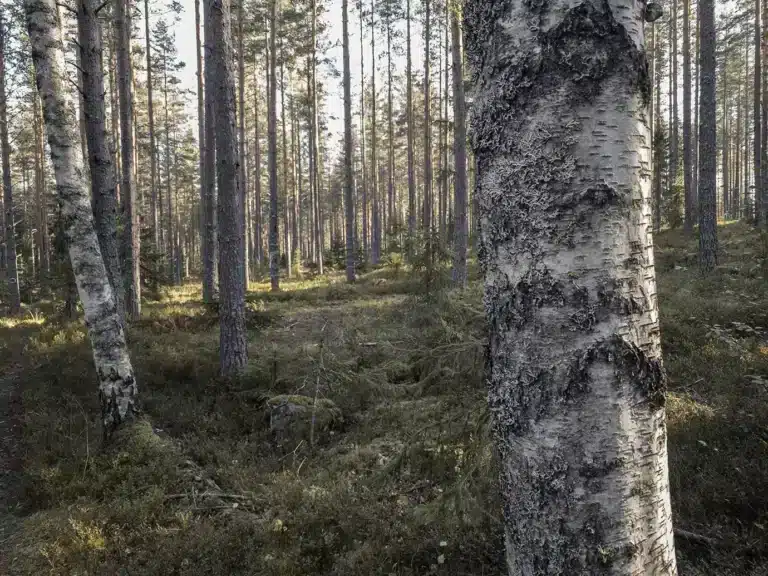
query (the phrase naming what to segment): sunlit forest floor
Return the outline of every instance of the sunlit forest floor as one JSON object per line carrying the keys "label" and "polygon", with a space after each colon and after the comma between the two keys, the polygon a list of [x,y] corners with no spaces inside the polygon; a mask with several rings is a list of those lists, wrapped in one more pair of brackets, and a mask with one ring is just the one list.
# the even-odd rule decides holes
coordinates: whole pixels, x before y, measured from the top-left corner
{"label": "sunlit forest floor", "polygon": [[[44,307],[27,311],[21,320],[0,319],[0,374],[15,378],[20,388],[21,498],[14,512],[24,521],[7,545],[9,574],[124,575],[498,575],[503,573],[500,509],[482,380],[483,316],[479,283],[462,293],[436,287],[404,269],[389,267],[365,273],[354,287],[344,284],[341,275],[283,282],[281,293],[269,293],[268,284],[252,283],[248,296],[249,368],[238,381],[222,382],[218,377],[216,312],[202,305],[197,285],[169,290],[160,301],[146,304],[143,319],[131,328],[129,340],[148,422],[117,438],[109,449],[102,450],[91,355],[81,320],[65,324]],[[668,406],[671,483],[681,575],[768,575],[768,240],[741,223],[721,226],[721,265],[712,278],[700,279],[696,269],[696,245],[675,232],[661,234],[657,251],[663,346],[670,382]],[[280,395],[303,395],[306,409],[281,435],[270,431],[269,400]]]}

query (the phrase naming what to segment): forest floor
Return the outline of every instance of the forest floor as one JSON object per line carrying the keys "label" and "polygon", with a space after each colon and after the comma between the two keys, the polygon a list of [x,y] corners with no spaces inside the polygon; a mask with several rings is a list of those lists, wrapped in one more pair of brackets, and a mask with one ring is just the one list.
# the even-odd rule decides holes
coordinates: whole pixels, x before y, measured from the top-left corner
{"label": "forest floor", "polygon": [[[216,312],[202,305],[196,285],[169,290],[160,301],[146,304],[143,319],[131,328],[129,340],[147,420],[102,450],[91,355],[82,322],[61,322],[52,314],[29,314],[21,321],[2,320],[0,347],[14,349],[26,342],[19,377],[23,410],[20,444],[24,513],[7,566],[8,574],[125,575],[502,575],[502,540],[494,458],[490,446],[482,376],[484,341],[480,286],[475,280],[465,292],[430,287],[407,270],[387,267],[364,274],[355,286],[345,285],[341,275],[283,282],[281,293],[269,293],[267,284],[252,283],[248,296],[249,366],[242,378],[224,383],[218,377]],[[672,231],[658,236],[657,254],[663,347],[670,383],[668,410],[671,486],[681,575],[768,576],[768,240],[745,225],[721,226],[721,265],[710,279],[697,276],[695,243]],[[305,396],[308,407],[317,404],[315,426],[296,426],[276,442],[264,412],[270,398],[282,394]],[[20,354],[0,351],[0,374],[19,361]],[[332,401],[344,416],[323,419]]]}

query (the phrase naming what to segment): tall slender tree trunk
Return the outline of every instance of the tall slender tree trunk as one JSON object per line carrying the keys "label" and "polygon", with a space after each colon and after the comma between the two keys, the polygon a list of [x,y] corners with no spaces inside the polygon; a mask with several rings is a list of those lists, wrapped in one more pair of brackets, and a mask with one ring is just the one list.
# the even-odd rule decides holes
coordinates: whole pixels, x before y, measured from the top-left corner
{"label": "tall slender tree trunk", "polygon": [[269,264],[271,287],[273,291],[279,290],[279,241],[278,218],[278,179],[277,170],[276,95],[277,82],[276,77],[276,29],[278,24],[277,7],[277,0],[270,0],[269,60],[269,74],[268,131],[269,193],[269,207]]}
{"label": "tall slender tree trunk", "polygon": [[[369,232],[368,199],[368,193],[366,145],[365,83],[364,56],[365,50],[364,50],[363,5],[361,0],[359,11],[360,47],[361,77],[360,104],[360,136],[361,158],[362,182],[362,231],[363,259],[367,263],[370,259]],[[376,63],[372,62],[372,68]],[[408,81],[410,82],[410,72]]]}
{"label": "tall slender tree trunk", "polygon": [[286,122],[287,118],[287,109],[285,101],[286,84],[284,75],[285,61],[285,57],[283,49],[283,40],[281,37],[280,51],[281,123],[282,161],[282,182],[284,191],[283,198],[283,243],[286,260],[288,278],[292,277],[292,252],[290,232],[289,190],[288,181],[288,157],[287,134]]}
{"label": "tall slender tree trunk", "polygon": [[694,223],[698,218],[698,193],[699,171],[699,145],[698,141],[699,111],[699,100],[700,80],[699,63],[700,57],[699,50],[700,46],[699,33],[699,24],[698,11],[697,9],[695,36],[695,56],[693,60],[694,82],[694,90],[693,113],[694,117],[693,124],[693,128],[691,133],[692,145],[692,204],[691,208]]}
{"label": "tall slender tree trunk", "polygon": [[372,265],[378,265],[380,256],[380,233],[379,210],[379,168],[377,152],[377,115],[376,70],[375,33],[375,19],[376,7],[375,0],[371,0],[371,119],[371,180],[372,202],[372,224],[371,257]]}
{"label": "tall slender tree trunk", "polygon": [[96,232],[108,278],[115,300],[116,309],[122,322],[125,320],[125,294],[120,259],[117,227],[118,209],[116,190],[116,176],[109,142],[104,101],[105,90],[101,58],[101,24],[95,11],[100,4],[94,0],[78,0],[78,24],[80,55],[83,72],[82,92],[86,125],[87,148],[90,167],[92,206]]}
{"label": "tall slender tree trunk", "polygon": [[670,139],[670,165],[669,169],[670,177],[670,184],[673,188],[672,198],[677,191],[679,160],[679,123],[678,100],[678,38],[677,25],[679,16],[678,12],[679,0],[673,0],[672,5],[670,38],[671,48],[671,74],[670,78],[671,82],[671,114]]}
{"label": "tall slender tree trunk", "polygon": [[213,63],[213,52],[216,39],[213,35],[212,26],[211,1],[205,0],[203,6],[204,36],[204,72],[205,144],[204,169],[202,175],[202,182],[204,190],[205,201],[202,207],[205,221],[204,234],[203,291],[204,302],[211,303],[218,299],[219,279],[219,254],[217,208],[216,171],[216,126],[214,110],[215,86],[217,81]]}
{"label": "tall slender tree trunk", "polygon": [[207,259],[207,251],[209,247],[206,242],[205,221],[206,192],[205,185],[205,158],[207,154],[205,132],[205,120],[203,74],[203,65],[200,30],[201,23],[200,0],[195,0],[194,8],[195,12],[196,65],[197,87],[197,109],[198,131],[199,169],[200,184],[199,197],[199,219],[201,263],[201,269],[204,270]]}
{"label": "tall slender tree trunk", "polygon": [[[723,87],[722,92],[723,98],[722,133],[722,214],[723,218],[727,218],[729,214],[730,202],[730,176],[729,153],[730,137],[729,132],[730,128],[728,120],[728,90],[727,73],[728,53],[727,46],[724,46],[723,55]],[[726,27],[725,36],[727,36],[728,31]]]}
{"label": "tall slender tree trunk", "polygon": [[342,5],[343,62],[344,117],[344,199],[345,221],[346,267],[346,280],[351,283],[355,281],[355,261],[353,215],[352,195],[353,179],[352,105],[351,86],[350,51],[348,4],[348,0],[343,0]]}
{"label": "tall slender tree trunk", "polygon": [[[557,0],[543,7],[520,0],[468,0],[465,9],[467,50],[476,86],[473,96],[473,147],[477,157],[480,224],[479,260],[484,274],[486,312],[490,331],[486,375],[500,461],[508,575],[589,574],[672,576],[676,574],[668,475],[664,405],[665,379],[661,362],[651,223],[650,188],[645,170],[651,156],[646,104],[649,96],[642,21],[645,4],[625,0],[579,3]],[[547,22],[547,33],[530,32],[527,22]]]}
{"label": "tall slender tree trunk", "polygon": [[408,220],[409,256],[413,256],[413,244],[415,240],[416,222],[416,196],[414,146],[414,135],[413,94],[411,43],[411,0],[406,0],[406,98],[407,148],[406,153],[407,157],[408,197]]}
{"label": "tall slender tree trunk", "polygon": [[[653,132],[654,138],[652,145],[654,152],[653,200],[652,204],[653,214],[653,231],[656,233],[660,232],[661,228],[663,201],[662,198],[662,172],[664,152],[661,113],[661,59],[662,55],[661,48],[654,43],[654,61],[657,66],[657,72],[655,75],[655,84],[652,95],[655,96],[655,105],[656,113],[655,117],[656,125]],[[651,24],[656,29],[656,22]]]}
{"label": "tall slender tree trunk", "polygon": [[430,108],[431,104],[430,77],[430,52],[431,24],[430,20],[431,0],[424,0],[425,17],[424,34],[424,141],[424,179],[422,224],[426,240],[425,245],[427,266],[431,266],[432,256],[432,178],[432,147],[431,140],[432,132]]}
{"label": "tall slender tree trunk", "polygon": [[699,139],[701,155],[699,203],[699,226],[700,230],[699,261],[702,272],[707,273],[712,271],[717,263],[717,252],[718,248],[717,233],[716,174],[717,170],[716,127],[717,104],[716,99],[716,40],[714,0],[699,0],[699,9],[701,44],[700,71],[701,82],[700,97],[700,135]]}
{"label": "tall slender tree trunk", "polygon": [[244,32],[243,27],[244,19],[243,0],[236,0],[238,7],[238,105],[238,135],[240,175],[239,175],[242,211],[241,209],[241,225],[243,230],[242,241],[244,288],[247,293],[249,285],[249,255],[247,235],[248,225],[247,211],[248,199],[248,185],[246,165],[245,107],[245,67],[244,44]]}
{"label": "tall slender tree trunk", "polygon": [[262,232],[263,228],[262,215],[262,188],[261,175],[262,165],[259,120],[259,102],[257,76],[256,69],[258,68],[254,62],[254,162],[255,168],[253,176],[255,200],[254,207],[254,220],[256,253],[255,258],[259,267],[261,266],[264,258],[264,253]]}
{"label": "tall slender tree trunk", "polygon": [[465,287],[467,283],[467,257],[468,235],[467,202],[466,126],[465,122],[466,110],[464,87],[463,60],[463,43],[461,6],[460,2],[454,2],[450,9],[450,22],[452,41],[453,114],[454,118],[454,160],[455,166],[454,199],[453,281],[456,286]]}
{"label": "tall slender tree trunk", "polygon": [[755,223],[761,226],[763,219],[763,198],[762,161],[762,149],[761,94],[762,84],[761,17],[762,0],[755,0],[754,43],[754,54],[753,117],[753,163],[754,185],[754,207]]}
{"label": "tall slender tree trunk", "polygon": [[[156,158],[156,146],[154,124],[153,90],[152,73],[151,40],[149,17],[150,12],[149,5],[149,0],[144,0],[145,39],[147,87],[147,105],[148,121],[150,168],[150,193],[151,205],[150,209],[155,250],[160,248],[160,239],[158,213],[157,177]],[[199,64],[199,0],[195,0],[195,5],[198,66]],[[200,91],[200,84],[197,89]]]}
{"label": "tall slender tree trunk", "polygon": [[118,91],[120,106],[121,161],[122,175],[121,194],[124,232],[122,246],[123,273],[126,293],[126,314],[128,318],[137,319],[140,315],[141,307],[140,260],[140,237],[139,212],[134,175],[134,144],[132,79],[133,75],[130,46],[131,16],[126,4],[127,0],[115,0],[115,29],[117,36],[117,53]]}
{"label": "tall slender tree trunk", "polygon": [[[34,125],[36,172],[36,184],[38,219],[38,232],[40,240],[39,245],[40,249],[44,289],[47,289],[47,283],[50,272],[50,243],[48,225],[48,212],[45,171],[44,144],[43,137],[42,112],[38,95],[34,94]],[[103,89],[102,91],[102,107],[103,105]],[[103,72],[102,74],[102,89],[103,87]],[[1,232],[0,238],[3,238]]]}
{"label": "tall slender tree trunk", "polygon": [[685,205],[684,228],[685,233],[689,235],[693,234],[694,216],[693,207],[694,203],[692,173],[692,149],[691,126],[691,60],[690,37],[690,0],[683,0],[683,133],[683,157],[684,179],[684,199]]}
{"label": "tall slender tree trunk", "polygon": [[761,204],[762,208],[761,213],[761,226],[768,226],[768,75],[764,69],[768,63],[768,10],[765,3],[761,7],[761,34],[760,45],[762,66],[760,75],[761,91],[760,114],[760,136],[761,140],[760,151],[761,156],[760,163],[761,175]]}
{"label": "tall slender tree trunk", "polygon": [[83,305],[99,386],[104,434],[107,439],[122,425],[132,422],[136,418],[137,388],[123,331],[93,225],[91,202],[84,176],[75,107],[65,85],[67,74],[64,62],[64,50],[56,3],[52,0],[26,0],[25,5],[26,18],[36,73],[36,81],[42,102],[45,125],[57,186],[61,219],[78,290]]}
{"label": "tall slender tree trunk", "polygon": [[302,195],[302,176],[301,153],[300,131],[296,114],[295,103],[296,96],[295,92],[290,98],[291,132],[291,144],[293,161],[292,170],[291,228],[291,245],[293,253],[293,260],[300,271],[301,257],[299,224],[301,220],[300,207],[300,199]]}
{"label": "tall slender tree trunk", "polygon": [[244,234],[242,213],[243,209],[239,178],[241,170],[239,163],[236,124],[236,101],[230,5],[229,0],[205,0],[210,4],[209,9],[212,36],[215,40],[211,50],[214,85],[214,111],[216,131],[216,169],[218,189],[218,238],[220,249],[220,371],[225,376],[241,372],[247,362],[247,348],[245,318],[245,295],[243,245]]}
{"label": "tall slender tree trunk", "polygon": [[173,194],[172,185],[172,179],[171,160],[173,153],[171,146],[171,127],[170,122],[168,96],[169,92],[168,85],[168,70],[167,53],[164,53],[162,58],[163,64],[163,92],[165,144],[165,162],[166,208],[165,213],[167,240],[166,246],[167,254],[167,261],[168,279],[172,284],[176,284],[176,267],[175,263],[177,258],[176,251],[172,198]]}
{"label": "tall slender tree trunk", "polygon": [[744,59],[745,65],[745,80],[744,103],[744,152],[743,156],[744,176],[744,218],[748,221],[752,221],[754,214],[754,198],[750,199],[750,188],[749,184],[750,180],[749,159],[749,109],[750,105],[749,96],[749,86],[750,82],[749,67],[750,39],[748,35],[745,35],[745,55]]}
{"label": "tall slender tree trunk", "polygon": [[311,177],[314,182],[314,240],[316,252],[316,260],[319,274],[324,274],[324,243],[323,238],[320,194],[321,190],[319,144],[319,127],[317,85],[317,11],[316,0],[311,0],[311,91],[310,108],[312,119],[311,123],[312,137],[312,155],[314,159],[312,166],[313,171]]}
{"label": "tall slender tree trunk", "polygon": [[0,142],[2,157],[3,187],[5,224],[5,236],[7,265],[6,270],[6,279],[8,292],[9,314],[14,315],[20,313],[21,304],[17,260],[15,215],[11,173],[10,158],[11,150],[9,140],[7,118],[6,57],[6,47],[5,8],[0,8]]}
{"label": "tall slender tree trunk", "polygon": [[396,207],[397,203],[395,183],[395,156],[394,133],[393,100],[392,43],[392,26],[390,9],[387,8],[387,69],[388,75],[387,82],[388,118],[388,183],[387,212],[388,216],[387,225],[387,233],[393,234],[398,224],[396,213]]}

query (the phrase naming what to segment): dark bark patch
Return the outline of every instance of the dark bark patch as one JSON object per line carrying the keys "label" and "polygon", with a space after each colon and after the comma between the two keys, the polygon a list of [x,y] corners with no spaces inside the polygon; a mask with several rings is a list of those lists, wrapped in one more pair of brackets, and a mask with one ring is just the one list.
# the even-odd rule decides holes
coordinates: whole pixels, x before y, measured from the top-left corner
{"label": "dark bark patch", "polygon": [[659,409],[665,405],[666,384],[666,375],[660,360],[656,358],[649,357],[646,352],[633,343],[618,337],[614,337],[612,346],[616,353],[615,359],[617,372],[622,376],[628,378],[633,386],[641,397],[646,398],[652,409]]}

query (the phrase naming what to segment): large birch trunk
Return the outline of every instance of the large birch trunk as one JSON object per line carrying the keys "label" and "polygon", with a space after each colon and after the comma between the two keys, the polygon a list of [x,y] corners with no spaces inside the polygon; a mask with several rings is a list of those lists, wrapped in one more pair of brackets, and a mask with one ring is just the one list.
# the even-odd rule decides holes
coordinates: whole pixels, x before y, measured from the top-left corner
{"label": "large birch trunk", "polygon": [[485,302],[490,331],[486,373],[500,459],[508,573],[512,576],[556,575],[669,576],[676,574],[668,478],[665,421],[665,377],[661,361],[651,225],[649,132],[647,118],[650,91],[644,47],[642,14],[645,4],[627,0],[533,3],[523,1],[471,0],[466,4],[466,45],[475,83],[472,124],[480,224],[479,258],[485,278]]}
{"label": "large birch trunk", "polygon": [[120,426],[136,418],[137,388],[123,331],[93,225],[90,197],[83,173],[83,160],[78,139],[79,130],[75,107],[65,86],[67,75],[64,63],[64,51],[55,0],[28,0],[25,4],[26,18],[30,39],[38,89],[42,101],[44,118],[55,176],[62,221],[78,292],[83,306],[99,384],[104,433],[107,438]]}
{"label": "large birch trunk", "polygon": [[214,112],[216,125],[216,157],[218,192],[218,236],[220,251],[220,354],[221,374],[228,375],[239,372],[247,364],[247,347],[245,321],[245,296],[243,244],[244,231],[241,213],[243,209],[239,178],[240,172],[237,139],[235,109],[236,103],[230,6],[229,0],[207,0],[210,4],[212,36],[216,39],[212,47],[212,65],[215,82]]}
{"label": "large birch trunk", "polygon": [[105,91],[101,57],[101,25],[95,12],[100,3],[93,0],[80,0],[78,7],[78,21],[80,56],[83,72],[83,81],[82,90],[89,166],[90,164],[92,202],[95,225],[101,252],[115,299],[116,307],[122,322],[125,318],[125,292],[122,277],[117,230],[117,216],[118,208],[116,188],[116,178],[111,150],[108,141],[104,100]]}

